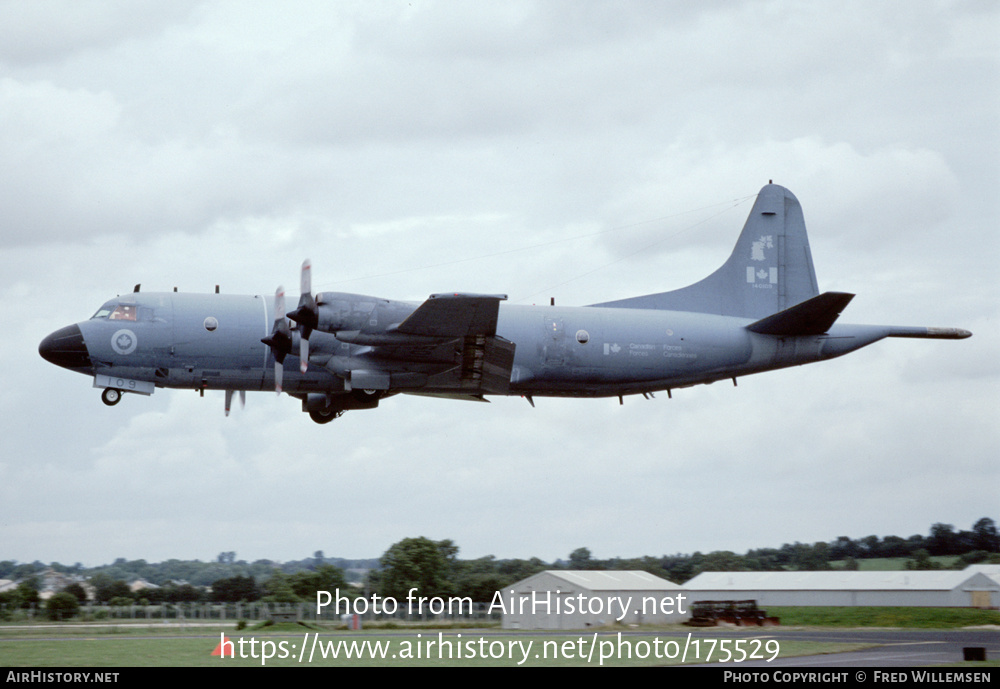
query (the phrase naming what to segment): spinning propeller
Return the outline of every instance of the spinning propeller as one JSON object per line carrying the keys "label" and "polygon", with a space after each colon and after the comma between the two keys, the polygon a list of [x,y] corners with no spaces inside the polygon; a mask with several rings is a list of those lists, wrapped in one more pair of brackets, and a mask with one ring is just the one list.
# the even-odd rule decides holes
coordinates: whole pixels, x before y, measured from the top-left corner
{"label": "spinning propeller", "polygon": [[[225,415],[228,417],[230,413],[231,405],[234,392],[235,391],[226,389],[225,394]],[[240,409],[244,408],[246,397],[246,390],[239,390]]]}
{"label": "spinning propeller", "polygon": [[[291,352],[292,344],[291,330],[284,314],[285,306],[285,296],[283,287],[279,286],[276,291],[275,298],[275,321],[270,335],[260,340],[270,347],[275,359],[275,389],[278,394],[282,393],[283,365],[286,356]],[[305,372],[305,363],[301,369]]]}
{"label": "spinning propeller", "polygon": [[298,324],[300,332],[300,369],[303,374],[307,371],[309,354],[309,337],[318,324],[319,314],[317,303],[311,292],[311,263],[307,258],[302,264],[300,284],[300,298],[298,306],[294,311],[288,313],[287,317]]}

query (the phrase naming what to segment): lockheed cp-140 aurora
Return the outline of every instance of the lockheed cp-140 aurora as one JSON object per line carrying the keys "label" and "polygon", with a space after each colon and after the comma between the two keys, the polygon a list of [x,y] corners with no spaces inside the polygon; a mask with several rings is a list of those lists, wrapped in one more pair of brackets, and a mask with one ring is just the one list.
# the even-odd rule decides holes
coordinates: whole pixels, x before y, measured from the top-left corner
{"label": "lockheed cp-140 aurora", "polygon": [[401,393],[480,401],[488,395],[521,395],[534,405],[534,396],[615,397],[671,390],[839,357],[887,337],[961,339],[972,335],[963,329],[841,324],[837,320],[854,295],[840,292],[819,292],[801,207],[791,191],[770,183],[760,191],[731,256],[718,270],[699,282],[677,290],[578,307],[504,304],[505,294],[439,293],[417,303],[339,292],[311,293],[311,264],[303,263],[298,307],[286,314],[282,288],[273,297],[206,294],[132,292],[106,302],[90,319],[53,332],[38,346],[42,358],[91,377],[107,405],[119,403],[123,393],[152,394],[157,387],[224,391],[227,415],[235,392],[275,389],[297,398],[314,421],[325,424],[349,410],[375,408],[383,398]]}

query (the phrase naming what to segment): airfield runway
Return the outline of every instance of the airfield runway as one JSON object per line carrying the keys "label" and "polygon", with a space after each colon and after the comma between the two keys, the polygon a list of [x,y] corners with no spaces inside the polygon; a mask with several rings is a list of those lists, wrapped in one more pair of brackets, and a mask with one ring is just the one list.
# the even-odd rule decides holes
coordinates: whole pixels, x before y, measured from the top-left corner
{"label": "airfield runway", "polygon": [[763,638],[774,638],[780,642],[793,640],[826,643],[870,643],[878,646],[865,650],[810,656],[778,658],[771,662],[751,661],[737,664],[742,667],[910,667],[957,663],[964,659],[963,649],[967,647],[985,647],[987,660],[1000,660],[1000,629],[993,627],[978,629],[943,630],[865,629],[827,630],[770,628],[751,635]]}

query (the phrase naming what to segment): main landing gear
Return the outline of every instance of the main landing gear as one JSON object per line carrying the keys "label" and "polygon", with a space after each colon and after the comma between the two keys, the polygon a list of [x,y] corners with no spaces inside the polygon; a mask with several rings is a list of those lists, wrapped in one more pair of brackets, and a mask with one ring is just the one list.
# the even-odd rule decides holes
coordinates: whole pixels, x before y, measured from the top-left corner
{"label": "main landing gear", "polygon": [[340,417],[348,410],[359,409],[371,409],[377,407],[380,399],[384,396],[384,391],[373,389],[356,389],[347,394],[341,394],[332,396],[321,394],[309,394],[303,402],[303,410],[308,412],[312,420],[317,423],[324,424]]}
{"label": "main landing gear", "polygon": [[321,424],[326,424],[341,416],[345,413],[345,410],[331,409],[324,409],[322,410],[317,410],[309,411],[309,415],[314,422]]}

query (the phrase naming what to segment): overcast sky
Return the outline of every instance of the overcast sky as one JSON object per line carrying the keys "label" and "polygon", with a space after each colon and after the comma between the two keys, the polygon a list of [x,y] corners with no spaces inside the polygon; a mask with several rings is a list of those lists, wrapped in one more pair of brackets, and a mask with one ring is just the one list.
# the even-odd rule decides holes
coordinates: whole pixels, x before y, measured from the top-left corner
{"label": "overcast sky", "polygon": [[[983,515],[1000,520],[1000,200],[1000,13],[995,2],[451,2],[59,2],[0,1],[0,376],[0,559],[97,565],[115,559],[213,559],[224,550],[246,558],[376,557],[405,536],[455,540],[462,556],[559,558],[584,545],[598,558],[761,547],[848,537],[925,534],[936,521],[967,529]],[[143,289],[272,294],[277,285],[297,286],[300,262],[312,258],[314,287],[417,300],[441,291],[508,293],[514,303],[581,305],[681,287],[707,275],[728,257],[758,190],[772,178],[802,202],[821,289],[857,293],[842,322],[962,327],[975,333],[966,341],[889,340],[832,361],[656,396],[586,400],[495,398],[490,405],[400,396],[320,427],[290,397],[251,392],[246,408],[223,417],[223,393],[162,390],[106,408],[86,377],[49,365],[36,352],[45,334],[88,317],[106,300],[142,282]]]}

